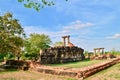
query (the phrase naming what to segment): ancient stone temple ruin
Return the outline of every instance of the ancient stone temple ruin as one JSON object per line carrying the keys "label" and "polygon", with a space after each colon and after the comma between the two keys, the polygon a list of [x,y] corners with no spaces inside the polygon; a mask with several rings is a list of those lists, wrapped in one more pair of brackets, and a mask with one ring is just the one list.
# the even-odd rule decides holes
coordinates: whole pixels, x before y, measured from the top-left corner
{"label": "ancient stone temple ruin", "polygon": [[106,53],[104,52],[104,48],[94,48],[94,55],[93,56],[89,56],[89,57],[91,60],[95,59],[96,60],[109,59],[116,58],[116,56],[110,53]]}
{"label": "ancient stone temple ruin", "polygon": [[77,61],[83,60],[85,58],[83,53],[84,51],[84,49],[74,46],[70,41],[70,36],[62,36],[63,40],[63,46],[53,47],[51,47],[47,49],[41,51],[41,63],[44,64],[48,64],[59,63],[63,63]]}
{"label": "ancient stone temple ruin", "polygon": [[[104,48],[94,48],[94,55],[100,55],[104,54]],[[102,51],[102,52],[101,53],[101,51]]]}

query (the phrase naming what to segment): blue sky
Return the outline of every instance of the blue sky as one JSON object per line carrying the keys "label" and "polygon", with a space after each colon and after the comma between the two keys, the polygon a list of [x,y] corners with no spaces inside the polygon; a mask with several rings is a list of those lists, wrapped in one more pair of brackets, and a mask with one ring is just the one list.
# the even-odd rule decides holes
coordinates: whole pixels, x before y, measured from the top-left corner
{"label": "blue sky", "polygon": [[94,48],[104,47],[106,51],[114,49],[119,50],[120,50],[120,9],[119,0],[70,0],[67,2],[63,0],[54,0],[56,4],[55,6],[47,7],[43,8],[40,12],[38,12],[33,9],[29,9],[24,7],[22,3],[17,2],[17,0],[0,0],[0,15],[2,15],[7,12],[9,12],[13,13],[14,17],[18,19],[25,31],[28,36],[31,33],[37,33],[41,34],[43,33],[50,36],[50,37],[54,44],[54,42],[62,41],[62,40],[61,36],[68,35],[72,36],[71,37],[70,39],[73,44],[82,48],[88,51],[93,51]]}

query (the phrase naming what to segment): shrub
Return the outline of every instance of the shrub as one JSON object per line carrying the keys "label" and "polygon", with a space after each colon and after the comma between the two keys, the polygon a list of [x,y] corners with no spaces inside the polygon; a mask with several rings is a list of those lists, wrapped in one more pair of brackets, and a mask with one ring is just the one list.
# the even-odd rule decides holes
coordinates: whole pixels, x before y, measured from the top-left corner
{"label": "shrub", "polygon": [[37,60],[39,56],[39,54],[37,53],[23,53],[21,56],[22,59],[27,60]]}
{"label": "shrub", "polygon": [[14,59],[15,58],[13,54],[12,53],[9,53],[5,54],[0,54],[0,62],[5,60]]}

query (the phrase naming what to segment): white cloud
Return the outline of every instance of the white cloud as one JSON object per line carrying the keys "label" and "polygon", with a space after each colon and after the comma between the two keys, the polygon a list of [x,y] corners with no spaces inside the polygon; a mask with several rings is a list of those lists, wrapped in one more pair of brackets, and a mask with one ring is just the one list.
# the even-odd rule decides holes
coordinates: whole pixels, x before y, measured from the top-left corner
{"label": "white cloud", "polygon": [[70,33],[66,30],[62,30],[54,31],[48,31],[50,30],[43,28],[45,27],[37,26],[24,26],[25,33],[28,35],[32,33],[36,33],[41,34],[43,33],[48,35],[51,36],[62,36],[64,34]]}
{"label": "white cloud", "polygon": [[[78,41],[80,40],[79,37],[75,37],[75,40],[74,37],[75,36],[85,35],[85,34],[90,32],[85,28],[87,28],[93,26],[94,24],[89,22],[83,23],[79,20],[76,20],[76,21],[68,23],[68,26],[64,25],[66,26],[60,26],[62,27],[58,30],[54,31],[52,31],[48,29],[43,28],[45,27],[39,26],[25,26],[24,29],[26,34],[28,35],[32,33],[34,33],[43,34],[43,33],[50,36],[50,37],[53,42],[53,43],[58,41],[62,41],[62,40],[61,36],[68,35],[74,36],[72,38],[74,40],[71,40],[73,43],[78,44],[79,42]],[[84,27],[84,31],[83,29]],[[87,32],[85,31],[87,30]]]}
{"label": "white cloud", "polygon": [[77,20],[77,21],[70,23],[70,25],[64,27],[64,29],[71,30],[79,30],[86,27],[90,27],[94,25],[94,24],[89,22],[85,23],[80,22],[82,21]]}
{"label": "white cloud", "polygon": [[29,34],[33,33],[44,34],[42,33],[46,34],[49,34],[49,32],[40,26],[24,26],[24,30],[27,35],[31,35]]}
{"label": "white cloud", "polygon": [[37,33],[42,34],[43,33],[53,37],[63,36],[64,35],[79,35],[81,33],[82,35],[82,33],[81,29],[93,26],[94,24],[89,22],[83,23],[79,20],[76,20],[76,21],[69,23],[68,22],[68,26],[62,26],[60,30],[52,31],[48,30],[50,29],[45,29],[44,27],[40,26],[24,26],[25,33],[28,35],[32,33]]}
{"label": "white cloud", "polygon": [[118,33],[116,34],[115,34],[112,36],[106,38],[110,39],[115,39],[120,38],[120,34]]}

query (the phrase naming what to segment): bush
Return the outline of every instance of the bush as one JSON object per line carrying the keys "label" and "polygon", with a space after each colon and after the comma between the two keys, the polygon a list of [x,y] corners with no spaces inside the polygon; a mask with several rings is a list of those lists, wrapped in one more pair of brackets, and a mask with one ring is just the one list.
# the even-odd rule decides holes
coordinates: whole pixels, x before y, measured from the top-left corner
{"label": "bush", "polygon": [[0,54],[0,62],[2,62],[4,60],[5,54]]}
{"label": "bush", "polygon": [[9,53],[5,54],[0,54],[0,62],[4,61],[5,60],[14,59],[14,55],[12,53]]}
{"label": "bush", "polygon": [[23,53],[21,56],[22,59],[27,60],[37,60],[39,56],[39,54],[37,53]]}
{"label": "bush", "polygon": [[113,50],[112,49],[110,53],[116,56],[120,56],[120,51]]}

